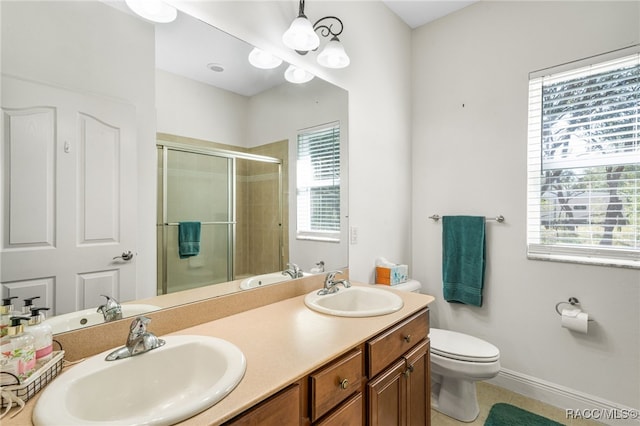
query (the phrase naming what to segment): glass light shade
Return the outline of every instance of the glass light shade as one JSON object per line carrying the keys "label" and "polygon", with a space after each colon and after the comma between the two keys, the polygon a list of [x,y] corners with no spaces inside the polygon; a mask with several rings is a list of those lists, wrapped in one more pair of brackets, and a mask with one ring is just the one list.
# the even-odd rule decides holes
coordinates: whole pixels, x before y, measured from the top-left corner
{"label": "glass light shade", "polygon": [[290,82],[298,84],[305,83],[313,79],[314,75],[307,71],[301,68],[294,66],[295,65],[290,65],[285,72],[285,79]]}
{"label": "glass light shade", "polygon": [[168,23],[174,21],[177,16],[177,10],[162,0],[125,0],[128,7],[134,12],[140,16],[148,20],[159,23]]}
{"label": "glass light shade", "polygon": [[333,37],[317,57],[317,62],[321,65],[325,67],[338,69],[347,67],[350,63],[350,59],[346,53],[343,46],[337,37]]}
{"label": "glass light shade", "polygon": [[298,16],[292,23],[288,30],[283,35],[282,39],[284,44],[289,48],[300,51],[310,51],[316,49],[320,43],[319,38],[315,32],[311,23],[305,16]]}
{"label": "glass light shade", "polygon": [[262,69],[272,69],[278,67],[283,61],[279,58],[269,53],[255,47],[250,53],[248,57],[249,62],[255,67]]}

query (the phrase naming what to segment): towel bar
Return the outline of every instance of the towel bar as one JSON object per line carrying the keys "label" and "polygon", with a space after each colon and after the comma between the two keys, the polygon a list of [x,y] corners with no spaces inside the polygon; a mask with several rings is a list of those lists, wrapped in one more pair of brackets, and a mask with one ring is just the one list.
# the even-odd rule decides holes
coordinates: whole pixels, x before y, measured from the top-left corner
{"label": "towel bar", "polygon": [[[505,219],[503,215],[500,215],[494,218],[486,218],[487,221],[497,221],[495,222],[501,223],[505,221]],[[440,216],[436,214],[430,216],[428,217],[436,222],[440,220],[441,218],[441,216]]]}

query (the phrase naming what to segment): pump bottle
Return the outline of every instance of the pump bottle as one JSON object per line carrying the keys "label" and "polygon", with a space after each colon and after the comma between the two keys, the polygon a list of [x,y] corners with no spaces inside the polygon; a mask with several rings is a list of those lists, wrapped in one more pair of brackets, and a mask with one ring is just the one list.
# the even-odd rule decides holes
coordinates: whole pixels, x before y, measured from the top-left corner
{"label": "pump bottle", "polygon": [[7,335],[7,329],[11,323],[11,316],[15,315],[12,299],[18,298],[14,295],[13,297],[3,298],[2,301],[2,306],[0,306],[0,337],[3,337]]}
{"label": "pump bottle", "polygon": [[11,325],[7,327],[7,336],[0,338],[0,365],[3,372],[11,373],[15,376],[22,382],[32,375],[36,370],[35,338],[31,335],[23,333],[23,329],[22,320],[29,320],[29,317],[21,317],[11,316]]}
{"label": "pump bottle", "polygon": [[52,343],[52,327],[48,323],[44,322],[45,316],[40,311],[45,310],[49,310],[49,308],[35,307],[31,307],[31,316],[27,325],[24,329],[24,333],[33,336],[35,340],[36,361],[37,369],[52,359],[53,346]]}
{"label": "pump bottle", "polygon": [[21,312],[23,316],[30,316],[31,314],[31,309],[33,305],[33,300],[41,298],[39,296],[36,296],[32,297],[23,299],[23,306]]}

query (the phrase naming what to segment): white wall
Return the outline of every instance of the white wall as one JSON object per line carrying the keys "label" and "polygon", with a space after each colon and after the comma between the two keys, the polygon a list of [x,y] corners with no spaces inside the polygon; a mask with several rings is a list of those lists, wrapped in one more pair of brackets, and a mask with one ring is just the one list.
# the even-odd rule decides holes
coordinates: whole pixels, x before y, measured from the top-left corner
{"label": "white wall", "polygon": [[247,140],[248,98],[199,82],[161,70],[156,70],[156,94],[157,132],[170,134],[238,146],[247,147]]}
{"label": "white wall", "polygon": [[[529,72],[619,48],[640,42],[640,2],[487,2],[483,1],[414,31],[412,64],[413,74],[413,276],[422,281],[425,291],[438,297],[431,314],[435,326],[466,332],[488,340],[500,348],[503,368],[601,399],[636,408],[640,405],[640,270],[526,260],[526,200],[527,88]],[[433,214],[505,215],[505,224],[487,223],[488,262],[484,292],[484,305],[480,308],[443,302],[441,286],[441,224],[426,218]],[[587,335],[576,335],[560,327],[560,320],[554,309],[556,303],[571,296],[577,297],[585,310],[595,318]]]}

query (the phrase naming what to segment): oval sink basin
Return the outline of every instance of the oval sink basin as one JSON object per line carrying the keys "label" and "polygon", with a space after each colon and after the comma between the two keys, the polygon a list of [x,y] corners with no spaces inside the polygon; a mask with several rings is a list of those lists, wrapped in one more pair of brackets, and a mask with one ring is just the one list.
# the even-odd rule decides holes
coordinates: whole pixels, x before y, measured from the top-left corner
{"label": "oval sink basin", "polygon": [[36,404],[32,418],[35,425],[168,425],[177,423],[211,407],[231,392],[241,380],[246,370],[246,360],[242,352],[234,345],[227,341],[213,337],[180,335],[161,337],[167,342],[164,346],[129,358],[113,361],[105,361],[105,356],[114,349],[94,356],[63,373],[46,387]]}
{"label": "oval sink basin", "polygon": [[[45,320],[45,323],[51,325],[53,333],[55,334],[78,329],[98,324],[104,323],[104,318],[103,314],[96,311],[96,307],[79,311],[54,316]],[[144,304],[121,304],[123,318],[141,315],[153,311],[158,310],[159,306]]]}
{"label": "oval sink basin", "polygon": [[[245,279],[241,281],[240,286],[241,289],[246,290],[256,288],[294,279],[292,277],[281,272],[274,272],[270,273],[253,276]],[[312,274],[307,273],[302,274],[306,277]]]}
{"label": "oval sink basin", "polygon": [[310,293],[305,296],[304,302],[306,306],[315,311],[335,316],[352,317],[363,317],[383,315],[391,313],[400,310],[403,306],[402,298],[391,292],[383,289],[363,287],[352,287],[348,288],[340,288],[338,292],[326,295],[318,295],[316,291]]}

